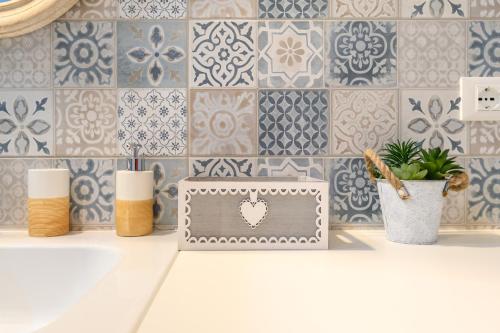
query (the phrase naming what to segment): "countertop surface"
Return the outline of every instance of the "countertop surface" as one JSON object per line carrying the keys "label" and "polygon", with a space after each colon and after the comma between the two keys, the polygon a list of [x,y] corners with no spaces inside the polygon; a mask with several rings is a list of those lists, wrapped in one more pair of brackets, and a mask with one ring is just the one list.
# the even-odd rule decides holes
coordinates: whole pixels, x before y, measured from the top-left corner
{"label": "countertop surface", "polygon": [[415,246],[392,243],[385,240],[383,231],[338,231],[330,234],[330,251],[180,252],[139,329],[140,333],[168,332],[183,333],[229,333],[328,332],[355,333],[472,332],[500,332],[500,231],[443,231],[436,245]]}

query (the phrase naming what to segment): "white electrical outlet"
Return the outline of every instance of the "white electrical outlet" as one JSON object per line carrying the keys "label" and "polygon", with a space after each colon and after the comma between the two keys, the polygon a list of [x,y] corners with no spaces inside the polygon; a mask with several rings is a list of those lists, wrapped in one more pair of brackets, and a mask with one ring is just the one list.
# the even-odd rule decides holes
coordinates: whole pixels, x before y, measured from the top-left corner
{"label": "white electrical outlet", "polygon": [[460,119],[466,121],[500,121],[500,77],[462,77],[460,80],[460,95],[461,99],[460,114]]}

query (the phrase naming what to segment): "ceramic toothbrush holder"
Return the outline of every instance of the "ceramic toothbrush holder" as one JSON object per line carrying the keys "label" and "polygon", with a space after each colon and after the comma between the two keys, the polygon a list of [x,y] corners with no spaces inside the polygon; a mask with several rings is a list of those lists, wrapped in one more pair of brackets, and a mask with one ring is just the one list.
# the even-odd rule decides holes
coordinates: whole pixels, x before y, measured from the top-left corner
{"label": "ceramic toothbrush holder", "polygon": [[69,169],[30,169],[28,172],[28,214],[29,236],[58,236],[63,235],[69,232]]}
{"label": "ceramic toothbrush holder", "polygon": [[153,229],[153,171],[118,171],[116,177],[116,231],[118,236],[143,236],[152,233]]}

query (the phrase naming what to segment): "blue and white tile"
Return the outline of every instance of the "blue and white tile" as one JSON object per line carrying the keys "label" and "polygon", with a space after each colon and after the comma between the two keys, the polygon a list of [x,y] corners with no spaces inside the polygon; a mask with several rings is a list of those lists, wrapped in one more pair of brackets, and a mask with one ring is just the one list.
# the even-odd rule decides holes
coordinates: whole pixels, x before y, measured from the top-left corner
{"label": "blue and white tile", "polygon": [[496,224],[500,223],[500,158],[472,158],[469,162],[469,168],[470,184],[467,190],[468,196],[468,222],[482,224]]}
{"label": "blue and white tile", "polygon": [[323,160],[318,158],[293,158],[288,157],[284,158],[258,158],[258,176],[283,177],[298,177],[305,176],[320,179],[324,179],[324,167]]}
{"label": "blue and white tile", "polygon": [[468,0],[405,0],[401,2],[401,14],[403,18],[422,19],[463,19],[468,17],[468,9],[469,5]]}
{"label": "blue and white tile", "polygon": [[85,19],[92,20],[113,19],[117,17],[116,9],[116,5],[115,0],[79,0],[72,8],[61,17],[63,19]]}
{"label": "blue and white tile", "polygon": [[461,99],[457,90],[437,90],[401,90],[401,137],[404,139],[413,139],[425,148],[434,148],[449,149],[451,154],[466,154],[468,151],[467,128],[465,123],[459,120],[459,112]]}
{"label": "blue and white tile", "polygon": [[500,17],[500,0],[470,0],[470,14],[471,18],[496,18]]}
{"label": "blue and white tile", "polygon": [[227,158],[219,157],[201,158],[190,158],[189,163],[189,172],[190,176],[201,177],[250,177],[256,175],[257,167],[257,161],[253,158]]}
{"label": "blue and white tile", "polygon": [[122,21],[117,23],[118,83],[119,87],[143,88],[148,87],[186,87],[187,48],[187,35],[185,22],[177,21],[143,21],[139,22],[129,21]]}
{"label": "blue and white tile", "polygon": [[332,159],[327,162],[326,168],[330,183],[330,223],[337,224],[381,224],[383,223],[379,198],[376,186],[371,183],[366,169],[364,160],[361,158],[341,158],[339,159]]}
{"label": "blue and white tile", "polygon": [[396,86],[396,52],[397,46],[396,23],[392,21],[335,21],[327,24],[325,71],[325,78],[328,86]]}
{"label": "blue and white tile", "polygon": [[500,122],[496,121],[475,121],[470,123],[470,153],[474,155],[500,155]]}
{"label": "blue and white tile", "polygon": [[191,56],[190,81],[192,87],[256,87],[256,46],[257,24],[253,21],[191,21],[190,26]]}
{"label": "blue and white tile", "polygon": [[328,152],[328,136],[329,126],[328,103],[329,96],[327,90],[260,90],[259,95],[259,155],[321,155]]}
{"label": "blue and white tile", "polygon": [[5,90],[0,92],[0,156],[46,156],[54,154],[54,134],[53,117],[54,111],[53,104],[52,91],[48,90]]}
{"label": "blue and white tile", "polygon": [[186,17],[187,0],[118,0],[119,14],[121,18],[132,19],[177,19]]}
{"label": "blue and white tile", "polygon": [[259,0],[259,18],[320,18],[328,15],[328,0]]}
{"label": "blue and white tile", "polygon": [[258,62],[259,78],[259,86],[269,88],[283,88],[294,87],[298,88],[309,87],[323,87],[323,24],[319,22],[293,21],[279,22],[273,21],[259,22],[259,58]]}
{"label": "blue and white tile", "polygon": [[498,55],[498,46],[500,43],[500,21],[474,21],[469,23],[468,42],[468,68],[469,76],[478,76],[483,77],[496,76],[500,76],[500,58]]}
{"label": "blue and white tile", "polygon": [[115,56],[114,52],[115,36],[114,26],[112,22],[72,21],[63,21],[54,23],[53,47],[54,85],[58,87],[109,87],[114,86],[115,76],[114,68]]}
{"label": "blue and white tile", "polygon": [[398,16],[398,0],[358,0],[354,1],[350,0],[331,0],[332,13],[332,17],[337,18],[394,18]]}
{"label": "blue and white tile", "polygon": [[70,221],[72,225],[95,225],[114,224],[115,194],[115,161],[108,159],[69,159],[67,160],[56,160],[56,167],[61,168],[68,168],[70,172]]}

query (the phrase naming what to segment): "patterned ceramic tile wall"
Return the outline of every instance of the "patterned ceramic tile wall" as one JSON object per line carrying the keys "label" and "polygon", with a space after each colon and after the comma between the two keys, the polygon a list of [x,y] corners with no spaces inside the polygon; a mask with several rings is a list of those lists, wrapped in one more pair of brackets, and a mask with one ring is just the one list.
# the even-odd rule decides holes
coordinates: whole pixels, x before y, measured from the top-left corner
{"label": "patterned ceramic tile wall", "polygon": [[114,222],[114,186],[116,169],[125,168],[124,157],[130,153],[130,143],[140,143],[147,167],[155,176],[155,224],[168,229],[176,225],[177,181],[186,176],[244,177],[305,175],[330,180],[330,215],[332,226],[378,227],[382,222],[378,195],[367,176],[361,153],[368,147],[379,149],[389,140],[413,138],[426,147],[444,147],[460,158],[472,177],[468,191],[451,194],[446,200],[442,224],[479,226],[500,225],[500,122],[463,123],[456,118],[460,105],[458,81],[461,76],[500,76],[500,0],[83,0],[53,24],[25,36],[0,40],[0,226],[24,226],[26,222],[26,169],[64,166],[71,170],[71,220],[74,228],[112,227]]}

